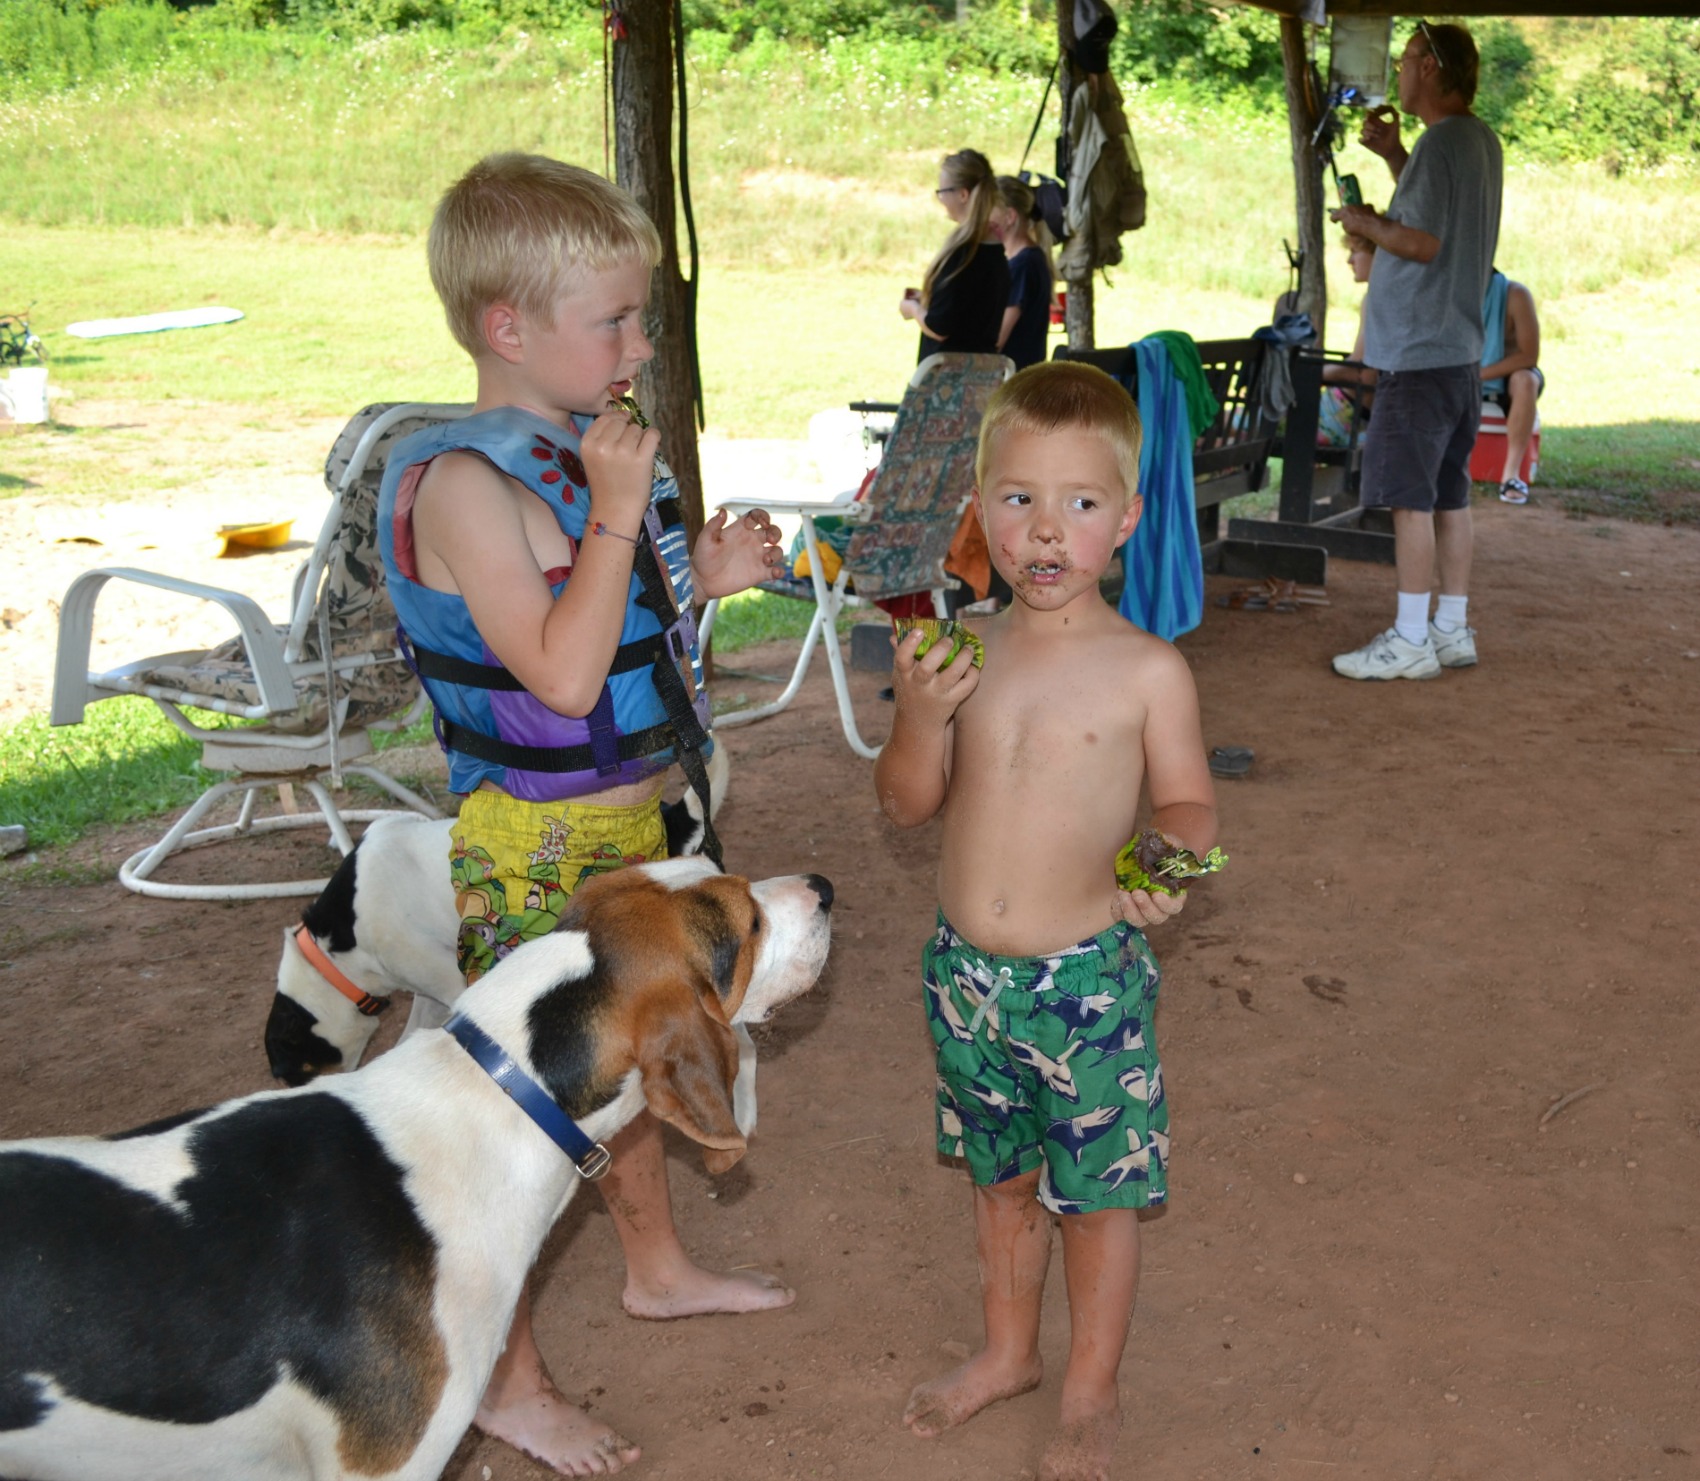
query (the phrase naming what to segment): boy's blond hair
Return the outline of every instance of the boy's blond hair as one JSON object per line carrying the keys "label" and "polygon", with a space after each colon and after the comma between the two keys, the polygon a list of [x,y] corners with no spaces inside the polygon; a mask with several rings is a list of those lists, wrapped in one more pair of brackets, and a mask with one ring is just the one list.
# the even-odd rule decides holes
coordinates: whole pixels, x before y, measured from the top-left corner
{"label": "boy's blond hair", "polygon": [[1046,361],[1029,367],[1005,382],[991,397],[981,425],[975,467],[977,485],[984,486],[994,438],[1005,429],[1042,435],[1077,427],[1100,436],[1110,447],[1122,477],[1125,503],[1137,494],[1142,425],[1134,398],[1110,376],[1088,364],[1066,361]]}
{"label": "boy's blond hair", "polygon": [[487,353],[480,320],[491,303],[507,303],[538,323],[553,327],[557,303],[581,272],[605,270],[635,260],[652,269],[661,261],[662,243],[654,224],[628,192],[592,172],[541,156],[512,152],[486,156],[449,189],[437,207],[427,239],[430,274],[455,339],[475,358]]}

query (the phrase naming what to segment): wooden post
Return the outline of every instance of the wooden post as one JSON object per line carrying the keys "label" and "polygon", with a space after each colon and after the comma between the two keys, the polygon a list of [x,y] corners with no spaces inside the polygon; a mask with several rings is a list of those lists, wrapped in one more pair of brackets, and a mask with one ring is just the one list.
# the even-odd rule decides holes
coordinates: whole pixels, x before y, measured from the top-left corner
{"label": "wooden post", "polygon": [[[1095,349],[1094,283],[1089,272],[1084,280],[1066,280],[1065,335],[1069,349]],[[1074,40],[1074,0],[1056,0],[1056,22],[1059,50],[1063,59],[1059,73],[1060,113],[1060,132],[1066,131],[1071,99],[1075,88],[1086,84],[1086,75],[1076,68],[1070,56]]]}
{"label": "wooden post", "polygon": [[1069,281],[1066,288],[1067,296],[1064,321],[1067,342],[1070,349],[1095,349],[1094,283],[1089,276],[1085,281]]}
{"label": "wooden post", "polygon": [[658,228],[664,248],[643,320],[645,332],[655,345],[655,357],[642,372],[639,400],[662,433],[662,453],[678,480],[689,540],[694,542],[705,518],[695,422],[695,388],[689,335],[691,330],[687,288],[680,270],[674,171],[672,163],[674,61],[672,0],[621,0],[628,35],[613,43],[613,67],[616,180],[637,199]]}
{"label": "wooden post", "polygon": [[1298,291],[1297,311],[1309,314],[1321,343],[1324,335],[1327,300],[1323,211],[1324,195],[1322,164],[1310,140],[1319,120],[1320,99],[1311,100],[1310,66],[1306,53],[1304,21],[1283,15],[1280,27],[1294,176],[1298,240],[1303,259]]}

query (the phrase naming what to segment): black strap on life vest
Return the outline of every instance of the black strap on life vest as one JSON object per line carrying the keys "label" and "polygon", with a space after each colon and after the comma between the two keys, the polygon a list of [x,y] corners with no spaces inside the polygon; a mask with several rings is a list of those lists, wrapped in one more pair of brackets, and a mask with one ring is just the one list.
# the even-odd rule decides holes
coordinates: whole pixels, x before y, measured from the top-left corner
{"label": "black strap on life vest", "polygon": [[[412,648],[415,670],[422,679],[432,679],[468,688],[505,692],[523,692],[526,685],[503,666],[485,664],[421,647],[416,644]],[[621,645],[617,650],[609,671],[609,677],[641,669],[666,660],[667,648],[663,634],[656,634]]]}
{"label": "black strap on life vest", "polygon": [[[567,773],[596,770],[599,758],[597,751],[590,743],[558,747],[537,747],[518,744],[463,727],[438,715],[443,744],[450,748],[491,764],[544,773]],[[619,761],[638,760],[676,746],[675,730],[670,721],[616,738]]]}
{"label": "black strap on life vest", "polygon": [[723,869],[722,848],[713,824],[711,789],[703,750],[709,738],[697,715],[681,668],[691,661],[678,635],[679,613],[646,524],[634,555],[634,569],[644,590],[637,600],[657,617],[665,635],[674,634],[672,651],[657,660],[652,670],[653,679],[678,740],[677,754],[689,784],[699,797],[702,810],[703,838],[700,851]]}

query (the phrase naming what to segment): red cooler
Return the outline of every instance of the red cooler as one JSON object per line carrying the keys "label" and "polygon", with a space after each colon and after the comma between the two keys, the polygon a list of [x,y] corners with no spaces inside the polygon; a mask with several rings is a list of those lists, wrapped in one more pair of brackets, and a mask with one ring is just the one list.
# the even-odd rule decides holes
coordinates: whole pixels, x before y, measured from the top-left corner
{"label": "red cooler", "polygon": [[[1504,412],[1497,403],[1484,401],[1480,427],[1470,460],[1470,476],[1473,481],[1498,485],[1503,477],[1506,450]],[[1537,470],[1541,437],[1541,422],[1537,411],[1534,428],[1517,474],[1528,484],[1534,484]]]}

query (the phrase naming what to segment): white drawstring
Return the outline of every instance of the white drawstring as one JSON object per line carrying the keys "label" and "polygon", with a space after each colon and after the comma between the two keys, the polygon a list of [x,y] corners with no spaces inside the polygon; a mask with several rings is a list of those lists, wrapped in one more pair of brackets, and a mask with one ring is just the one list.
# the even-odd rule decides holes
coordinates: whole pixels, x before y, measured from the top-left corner
{"label": "white drawstring", "polygon": [[1003,966],[988,993],[983,997],[969,1025],[970,1034],[977,1032],[994,1006],[1002,991],[1013,984],[1013,972],[1008,966]]}

